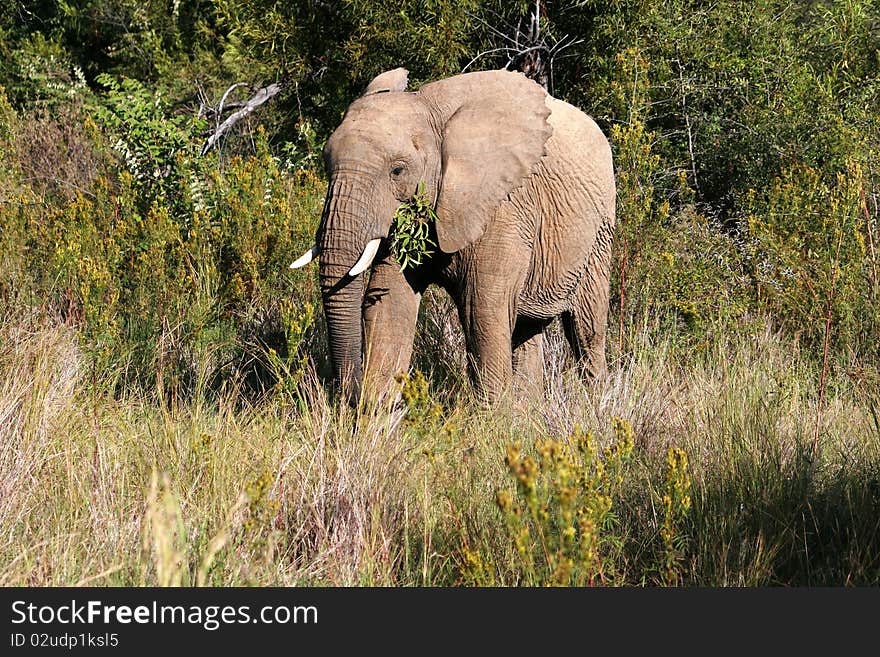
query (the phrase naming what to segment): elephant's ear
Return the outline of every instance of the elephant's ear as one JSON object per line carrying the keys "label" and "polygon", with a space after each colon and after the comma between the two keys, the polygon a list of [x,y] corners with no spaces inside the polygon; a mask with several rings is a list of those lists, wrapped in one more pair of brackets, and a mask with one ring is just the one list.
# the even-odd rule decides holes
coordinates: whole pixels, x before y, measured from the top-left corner
{"label": "elephant's ear", "polygon": [[465,74],[426,85],[419,92],[439,114],[442,128],[442,176],[436,205],[438,243],[443,252],[452,253],[479,239],[501,203],[533,173],[545,151],[545,145],[553,130],[547,120],[551,110],[544,104],[547,94],[541,86],[518,73],[501,70]]}
{"label": "elephant's ear", "polygon": [[406,90],[408,79],[408,70],[404,68],[397,68],[383,73],[374,78],[367,87],[363,95],[365,96],[378,93],[389,92],[400,92]]}

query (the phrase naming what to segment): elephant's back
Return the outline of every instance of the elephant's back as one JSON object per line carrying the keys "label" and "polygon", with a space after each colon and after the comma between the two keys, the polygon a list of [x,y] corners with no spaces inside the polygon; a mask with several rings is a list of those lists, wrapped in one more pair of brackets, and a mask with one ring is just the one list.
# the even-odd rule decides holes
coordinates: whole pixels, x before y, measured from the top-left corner
{"label": "elephant's back", "polygon": [[533,176],[509,198],[521,221],[532,223],[533,235],[532,263],[519,300],[519,312],[527,316],[549,318],[569,309],[573,294],[590,265],[593,254],[598,249],[610,249],[610,244],[596,242],[611,231],[599,231],[601,225],[613,226],[615,218],[615,186],[611,150],[607,139],[593,119],[568,103],[548,96],[546,102],[552,113],[548,119],[554,131],[546,145],[546,153]]}
{"label": "elephant's back", "polygon": [[560,174],[564,172],[573,177],[573,182],[597,203],[599,212],[608,215],[613,219],[615,186],[611,148],[608,139],[593,119],[582,111],[564,101],[547,96],[545,103],[552,110],[548,120],[554,130],[547,143],[544,161],[547,167],[556,169]]}

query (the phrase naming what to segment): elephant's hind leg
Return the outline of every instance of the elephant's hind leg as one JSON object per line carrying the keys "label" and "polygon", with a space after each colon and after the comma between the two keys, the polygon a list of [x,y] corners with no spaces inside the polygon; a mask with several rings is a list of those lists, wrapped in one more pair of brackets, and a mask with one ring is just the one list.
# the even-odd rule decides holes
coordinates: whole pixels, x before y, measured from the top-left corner
{"label": "elephant's hind leg", "polygon": [[513,336],[513,376],[515,390],[527,393],[538,392],[543,388],[544,376],[544,362],[543,333],[546,323],[525,322],[519,321],[516,326]]}
{"label": "elephant's hind leg", "polygon": [[497,401],[508,389],[511,383],[513,371],[511,314],[507,303],[502,303],[500,299],[490,297],[488,303],[481,305],[466,297],[466,302],[459,306],[459,316],[466,341],[470,374],[479,396],[491,403]]}
{"label": "elephant's hind leg", "polygon": [[582,374],[588,379],[593,380],[604,378],[607,370],[605,350],[609,299],[608,272],[610,265],[610,249],[607,254],[603,253],[593,260],[575,292],[571,310],[561,315],[563,329]]}
{"label": "elephant's hind leg", "polygon": [[594,380],[603,378],[607,370],[605,351],[605,333],[604,328],[600,331],[595,330],[592,318],[580,316],[575,311],[562,314],[561,319],[564,332],[582,374],[587,379]]}

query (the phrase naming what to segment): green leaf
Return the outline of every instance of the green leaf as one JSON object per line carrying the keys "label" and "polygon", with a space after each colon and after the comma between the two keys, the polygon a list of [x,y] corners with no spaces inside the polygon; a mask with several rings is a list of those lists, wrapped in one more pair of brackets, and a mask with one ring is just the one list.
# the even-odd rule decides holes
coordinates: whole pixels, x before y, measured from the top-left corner
{"label": "green leaf", "polygon": [[420,181],[415,195],[408,201],[400,205],[395,214],[390,235],[392,252],[401,266],[401,272],[408,267],[422,265],[426,258],[434,253],[433,247],[437,246],[430,238],[431,226],[436,220],[436,215],[431,206],[431,202],[427,195],[425,181]]}

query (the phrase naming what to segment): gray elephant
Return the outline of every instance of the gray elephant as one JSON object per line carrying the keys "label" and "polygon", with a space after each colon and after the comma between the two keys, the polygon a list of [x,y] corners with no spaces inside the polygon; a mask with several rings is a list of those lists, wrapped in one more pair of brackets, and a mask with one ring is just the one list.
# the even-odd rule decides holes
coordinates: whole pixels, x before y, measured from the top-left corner
{"label": "gray elephant", "polygon": [[[315,246],[290,266],[299,267],[317,257],[334,374],[356,400],[365,374],[370,389],[386,385],[395,373],[409,367],[420,299],[428,284],[440,284],[456,303],[466,342],[472,378],[478,390],[491,400],[503,393],[518,372],[534,381],[542,378],[544,329],[559,316],[568,341],[586,377],[604,375],[611,247],[615,220],[615,183],[610,145],[594,121],[575,107],[548,95],[542,87],[518,73],[501,70],[468,73],[426,84],[415,92],[406,92],[408,71],[397,69],[380,74],[350,106],[323,150],[329,185]],[[401,272],[387,244],[396,208],[413,196],[421,183],[435,204],[437,253],[428,262]]]}

